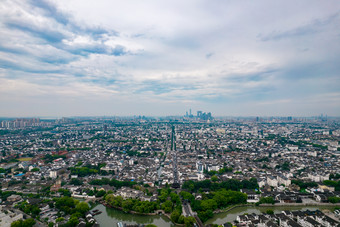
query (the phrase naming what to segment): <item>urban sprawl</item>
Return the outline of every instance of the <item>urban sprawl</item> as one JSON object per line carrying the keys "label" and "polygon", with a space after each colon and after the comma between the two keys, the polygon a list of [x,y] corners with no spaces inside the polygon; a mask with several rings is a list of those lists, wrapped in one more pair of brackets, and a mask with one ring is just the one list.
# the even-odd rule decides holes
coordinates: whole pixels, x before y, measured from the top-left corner
{"label": "urban sprawl", "polygon": [[[241,214],[232,222],[225,223],[221,226],[293,226],[340,226],[340,119],[323,116],[306,118],[284,117],[247,117],[213,118],[211,113],[198,112],[194,115],[191,110],[182,117],[109,117],[45,119],[33,118],[9,119],[0,119],[0,181],[1,185],[0,198],[0,226],[100,226],[95,217],[101,212],[95,209],[95,205],[99,203],[111,208],[134,214],[165,215],[176,225],[189,226],[206,226],[205,222],[220,212],[226,212],[236,206],[261,206],[268,207],[267,213],[259,214]],[[317,206],[318,210],[273,212],[272,206]],[[327,211],[321,209],[324,205],[334,207]],[[130,226],[120,222],[117,226]],[[133,226],[155,226],[137,224]]]}

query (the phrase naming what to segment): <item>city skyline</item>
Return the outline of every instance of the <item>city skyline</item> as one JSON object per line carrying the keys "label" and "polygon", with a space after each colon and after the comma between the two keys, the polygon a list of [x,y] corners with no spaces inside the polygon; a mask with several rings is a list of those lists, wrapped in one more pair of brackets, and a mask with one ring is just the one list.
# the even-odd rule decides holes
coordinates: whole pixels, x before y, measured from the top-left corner
{"label": "city skyline", "polygon": [[0,25],[1,29],[0,46],[0,117],[122,116],[144,115],[149,116],[183,116],[188,109],[211,112],[213,116],[318,116],[322,114],[330,116],[340,116],[340,64],[340,3],[336,1],[301,1],[297,2],[283,1],[243,1],[217,1],[213,2],[203,1],[132,1],[126,2],[102,0],[94,4],[89,1],[43,1],[4,1],[0,2]]}

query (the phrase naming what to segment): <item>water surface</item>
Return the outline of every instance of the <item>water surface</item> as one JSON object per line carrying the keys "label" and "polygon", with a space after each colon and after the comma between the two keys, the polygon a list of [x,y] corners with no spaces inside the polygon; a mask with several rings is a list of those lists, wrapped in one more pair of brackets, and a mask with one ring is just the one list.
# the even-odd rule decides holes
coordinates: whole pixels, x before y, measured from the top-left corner
{"label": "water surface", "polygon": [[98,210],[102,211],[102,213],[98,215],[94,216],[100,226],[103,227],[116,227],[118,222],[122,222],[128,224],[153,224],[157,226],[166,227],[176,226],[165,216],[163,215],[150,216],[144,215],[138,215],[134,214],[126,213],[122,211],[111,208],[106,207],[101,204],[100,204],[96,206],[91,210]]}

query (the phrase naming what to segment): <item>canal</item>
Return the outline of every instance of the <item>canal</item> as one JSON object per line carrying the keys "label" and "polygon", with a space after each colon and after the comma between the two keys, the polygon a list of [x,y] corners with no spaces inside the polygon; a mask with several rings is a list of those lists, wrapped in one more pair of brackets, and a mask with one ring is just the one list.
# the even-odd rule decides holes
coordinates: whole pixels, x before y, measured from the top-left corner
{"label": "canal", "polygon": [[[122,222],[128,224],[153,224],[160,227],[168,227],[175,226],[166,216],[162,215],[151,216],[131,214],[118,210],[112,208],[108,208],[102,205],[103,204],[99,204],[91,210],[99,210],[103,212],[95,217],[98,223],[102,227],[116,227],[118,222]],[[233,222],[238,215],[242,215],[246,213],[251,213],[260,214],[270,209],[274,211],[274,213],[278,213],[284,210],[317,210],[315,209],[326,210],[324,209],[332,210],[335,206],[323,206],[319,207],[315,206],[298,206],[292,207],[286,206],[288,207],[237,207],[229,211],[213,215],[215,216],[203,224],[223,224],[227,222]]]}
{"label": "canal", "polygon": [[163,227],[168,227],[175,226],[166,216],[162,215],[151,216],[141,215],[132,214],[126,213],[122,211],[111,208],[107,208],[101,204],[96,205],[92,210],[96,210],[102,211],[102,213],[98,215],[94,216],[100,226],[101,227],[117,227],[117,222],[122,222],[128,224],[154,224],[154,225]]}

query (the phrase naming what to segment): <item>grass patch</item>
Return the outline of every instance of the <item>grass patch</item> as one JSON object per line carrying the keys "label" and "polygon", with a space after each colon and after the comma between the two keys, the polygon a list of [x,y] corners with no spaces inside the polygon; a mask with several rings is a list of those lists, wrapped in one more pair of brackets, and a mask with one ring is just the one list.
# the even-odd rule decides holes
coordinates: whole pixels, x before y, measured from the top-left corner
{"label": "grass patch", "polygon": [[23,158],[19,158],[18,160],[22,162],[25,161],[31,161],[32,159],[32,157],[27,157]]}

